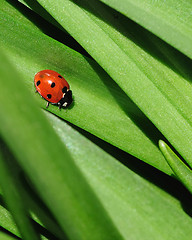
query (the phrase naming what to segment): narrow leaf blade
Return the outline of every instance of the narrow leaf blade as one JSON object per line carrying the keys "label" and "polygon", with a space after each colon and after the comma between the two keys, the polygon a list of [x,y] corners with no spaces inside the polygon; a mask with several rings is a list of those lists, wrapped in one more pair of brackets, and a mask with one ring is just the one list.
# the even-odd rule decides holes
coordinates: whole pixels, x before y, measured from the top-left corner
{"label": "narrow leaf blade", "polygon": [[165,157],[165,158],[173,171],[178,179],[185,185],[188,190],[192,193],[192,172],[186,164],[176,155],[164,141],[160,140],[159,144],[160,148]]}
{"label": "narrow leaf blade", "polygon": [[167,42],[168,43],[179,50],[185,54],[192,59],[192,50],[191,46],[192,36],[192,20],[191,11],[192,5],[191,1],[183,1],[181,2],[176,0],[160,1],[154,1],[146,0],[142,1],[138,0],[118,0],[120,1],[112,0],[99,0],[115,9],[136,22]]}
{"label": "narrow leaf blade", "polygon": [[[16,179],[15,181],[14,176],[9,169],[10,158],[8,152],[6,145],[1,141],[0,144],[0,183],[6,203],[17,225],[22,237],[27,240],[40,240],[40,236],[39,235],[34,228],[32,224],[32,222],[29,217],[29,211],[26,207],[25,203],[23,203],[21,193],[16,184]],[[0,78],[2,82],[1,74],[0,72]],[[3,60],[2,56],[0,56],[0,59]]]}

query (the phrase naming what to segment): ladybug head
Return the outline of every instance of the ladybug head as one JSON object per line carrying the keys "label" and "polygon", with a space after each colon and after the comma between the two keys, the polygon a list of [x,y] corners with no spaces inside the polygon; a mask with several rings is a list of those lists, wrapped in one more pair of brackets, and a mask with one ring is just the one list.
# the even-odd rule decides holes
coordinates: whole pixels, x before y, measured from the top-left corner
{"label": "ladybug head", "polygon": [[72,91],[71,90],[67,90],[66,93],[64,93],[62,98],[61,99],[58,104],[59,104],[59,108],[63,107],[64,108],[68,107],[72,102],[73,101],[72,96]]}

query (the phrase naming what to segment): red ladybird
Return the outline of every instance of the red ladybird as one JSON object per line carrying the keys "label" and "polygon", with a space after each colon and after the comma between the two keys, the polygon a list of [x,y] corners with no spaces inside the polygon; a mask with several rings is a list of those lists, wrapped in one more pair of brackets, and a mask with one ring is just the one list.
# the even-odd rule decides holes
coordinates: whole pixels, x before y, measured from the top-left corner
{"label": "red ladybird", "polygon": [[37,91],[47,102],[47,108],[49,105],[49,103],[54,104],[59,106],[59,108],[63,107],[65,108],[69,106],[72,102],[72,91],[71,91],[68,83],[60,74],[55,71],[51,70],[42,70],[35,75],[34,81],[36,89],[36,93]]}

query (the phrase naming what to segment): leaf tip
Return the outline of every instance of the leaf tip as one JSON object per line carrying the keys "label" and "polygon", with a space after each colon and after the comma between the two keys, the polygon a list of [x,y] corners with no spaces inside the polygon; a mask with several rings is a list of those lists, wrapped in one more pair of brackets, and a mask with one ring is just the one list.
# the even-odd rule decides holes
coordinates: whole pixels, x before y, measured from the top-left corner
{"label": "leaf tip", "polygon": [[166,144],[163,140],[159,140],[159,147],[161,151],[163,151],[161,150],[166,148]]}

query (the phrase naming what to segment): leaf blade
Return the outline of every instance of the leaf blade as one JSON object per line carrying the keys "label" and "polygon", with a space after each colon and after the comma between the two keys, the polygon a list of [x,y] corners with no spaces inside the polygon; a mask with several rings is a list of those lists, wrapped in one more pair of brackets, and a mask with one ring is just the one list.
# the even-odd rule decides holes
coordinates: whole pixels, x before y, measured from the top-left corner
{"label": "leaf blade", "polygon": [[[172,174],[157,146],[158,139],[163,137],[150,122],[125,94],[95,62],[71,50],[43,35],[36,27],[32,27],[26,18],[22,18],[21,14],[9,7],[7,12],[2,16],[8,20],[1,27],[2,36],[0,38],[2,44],[13,63],[26,80],[26,84],[34,93],[33,80],[34,74],[40,70],[49,68],[57,71],[63,75],[67,79],[71,86],[75,100],[74,107],[67,111],[59,111],[56,107],[50,106],[49,110],[60,117],[67,120],[93,134],[143,160],[168,174]],[[36,95],[37,99],[39,100],[40,106],[45,107],[46,103]],[[13,11],[13,17],[9,16],[11,11]],[[3,7],[2,12],[7,8]],[[13,31],[6,31],[11,28]],[[52,49],[48,53],[47,49]],[[13,41],[15,46],[13,49]]]}
{"label": "leaf blade", "polygon": [[182,3],[174,0],[170,0],[165,2],[156,1],[152,2],[148,0],[142,1],[123,0],[119,1],[114,0],[110,1],[106,0],[99,0],[115,9],[138,23],[176,48],[185,54],[192,59],[191,39],[192,41],[191,20],[190,10],[192,6],[190,1],[182,1]]}
{"label": "leaf blade", "polygon": [[[53,17],[77,40],[108,73],[124,91],[166,137],[188,163],[192,165],[192,151],[190,147],[186,149],[186,147],[192,140],[191,117],[187,108],[192,108],[191,99],[190,96],[189,105],[186,104],[184,113],[182,112],[182,108],[175,106],[177,101],[176,98],[177,94],[182,99],[181,106],[185,101],[185,93],[179,93],[180,86],[169,86],[169,89],[166,89],[165,84],[170,78],[174,79],[176,76],[173,71],[168,69],[169,75],[164,78],[155,78],[146,74],[144,70],[137,65],[138,59],[137,54],[132,56],[128,55],[126,53],[110,35],[108,29],[104,22],[102,28],[89,11],[82,7],[80,3],[75,3],[67,0],[63,1],[58,1],[56,5],[52,0],[48,0],[50,1],[38,0],[41,5],[46,8]],[[84,1],[85,6],[90,5],[90,1]],[[181,79],[180,83],[186,84],[185,79]],[[159,87],[160,82],[164,82],[162,88]],[[60,10],[62,5],[63,7],[62,16]],[[132,43],[132,47],[135,48],[134,43]],[[191,91],[190,83],[188,85]],[[135,59],[132,61],[132,57]],[[188,117],[186,118],[185,113]]]}
{"label": "leaf blade", "polygon": [[[130,158],[128,162],[128,167],[123,165],[113,157],[85,137],[66,123],[53,115],[45,113],[56,132],[74,157],[75,161],[105,207],[106,210],[121,233],[124,239],[141,239],[147,240],[152,237],[157,240],[165,239],[169,240],[176,237],[183,239],[187,239],[191,234],[191,218],[182,210],[181,201],[184,206],[186,201],[178,196],[189,197],[188,192],[175,181],[169,177],[164,175],[158,175],[159,182],[163,182],[167,188],[157,186],[153,181],[154,169],[148,174],[142,175],[146,170],[141,171],[141,175],[137,173],[139,165],[132,171],[130,166],[135,163]],[[177,190],[172,192],[173,188]],[[177,192],[176,196],[173,192]]]}
{"label": "leaf blade", "polygon": [[161,150],[165,157],[165,158],[175,174],[178,179],[185,185],[188,190],[192,193],[192,172],[187,165],[182,162],[182,161],[169,147],[166,143],[161,140],[160,139],[159,145]]}
{"label": "leaf blade", "polygon": [[[14,153],[17,159],[34,185],[36,189],[64,230],[72,239],[80,239],[84,237],[95,239],[121,239],[121,236],[113,224],[95,195],[74,163],[69,153],[59,139],[52,129],[42,113],[36,106],[34,98],[26,87],[18,74],[4,56],[0,55],[2,63],[0,67],[1,81],[0,82],[2,93],[0,97],[1,110],[2,116],[0,120],[0,128],[1,134]],[[14,91],[8,101],[5,97],[10,90]],[[2,79],[7,79],[3,82]]]}
{"label": "leaf blade", "polygon": [[[15,177],[9,169],[10,159],[6,145],[1,141],[0,162],[0,182],[4,197],[6,203],[16,223],[22,237],[27,240],[40,240],[40,236],[34,228],[31,221],[30,220],[29,215],[29,211],[30,210],[26,209],[26,205],[22,202],[22,197],[15,180],[14,177]],[[0,56],[1,60],[3,59]],[[6,187],[9,186],[9,188]]]}

